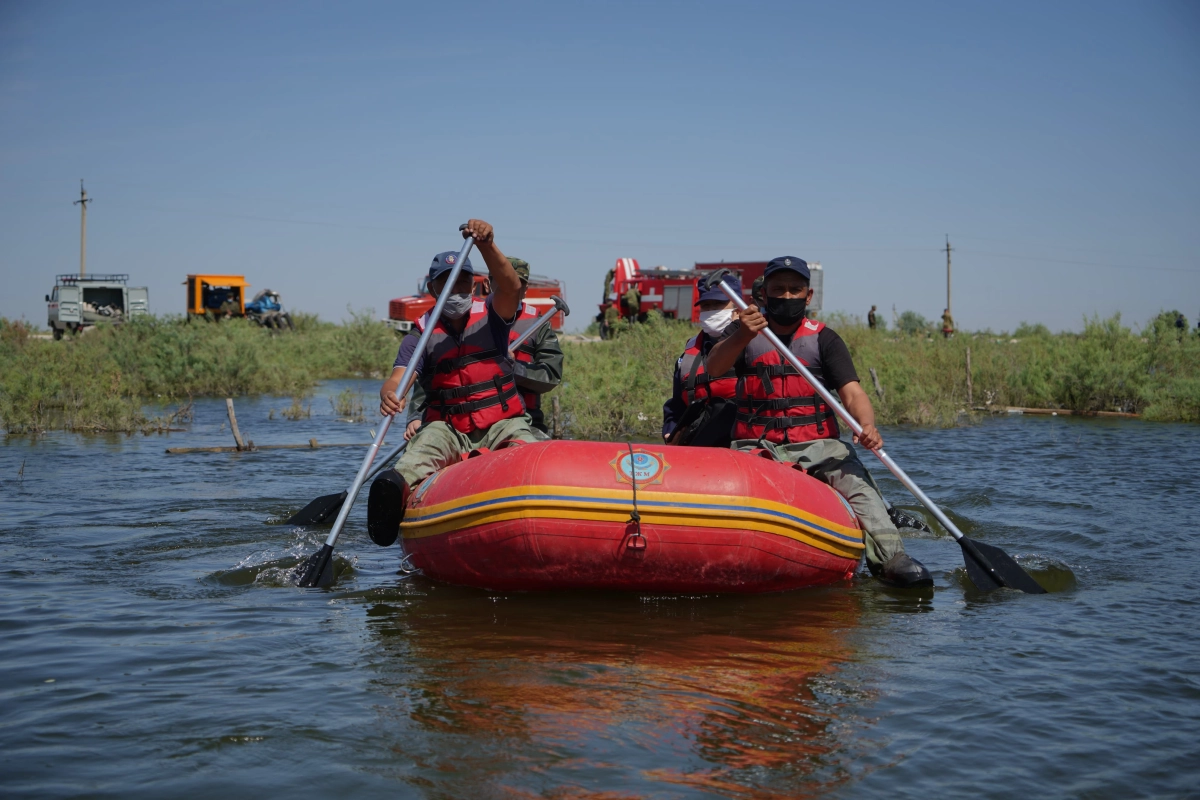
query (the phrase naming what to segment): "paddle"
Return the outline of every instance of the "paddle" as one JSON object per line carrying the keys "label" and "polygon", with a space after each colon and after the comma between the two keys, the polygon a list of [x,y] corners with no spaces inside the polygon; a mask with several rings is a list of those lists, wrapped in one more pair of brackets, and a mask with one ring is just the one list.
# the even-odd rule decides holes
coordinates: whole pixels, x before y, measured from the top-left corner
{"label": "paddle", "polygon": [[[348,494],[348,489],[341,492],[321,496],[313,500],[287,520],[285,524],[299,526],[317,525],[326,521],[340,509]],[[369,481],[390,464],[401,454],[408,443],[404,441],[378,460],[366,479]]]}
{"label": "paddle", "polygon": [[[377,434],[364,459],[340,509],[331,531],[321,549],[303,562],[296,571],[297,585],[302,587],[327,586],[333,581],[332,560],[333,549],[355,500],[370,471],[376,454],[393,420],[392,414],[383,418]],[[418,373],[412,368],[423,355],[431,335],[456,282],[464,262],[474,244],[473,237],[467,236],[434,307],[428,318],[430,322],[420,336],[408,368],[404,372],[395,396],[402,398],[406,397]]]}
{"label": "paddle", "polygon": [[[340,509],[348,495],[348,489],[341,492],[317,497],[287,520],[285,524],[299,526],[317,525],[325,522]],[[510,346],[510,354],[518,348],[552,320],[553,316],[561,311],[565,317],[570,315],[569,307],[561,297],[553,296],[554,308],[542,314],[532,326],[518,337]],[[365,480],[369,481],[394,461],[403,451],[407,444],[405,440],[382,458]]]}
{"label": "paddle", "polygon": [[539,317],[536,322],[509,345],[509,353],[512,354],[542,328],[549,323],[555,314],[561,311],[565,317],[570,315],[569,308],[564,300],[558,296],[552,297],[555,308],[546,312]]}
{"label": "paddle", "polygon": [[[960,532],[957,527],[897,464],[881,448],[872,451],[889,470],[933,515],[951,534],[962,548],[968,576],[977,588],[985,592],[1002,587],[1017,589],[1027,593],[1038,594],[1047,592],[1018,564],[999,548],[969,539]],[[760,332],[804,378],[855,434],[862,434],[862,427],[837,400],[833,393],[817,380],[794,353],[767,327]],[[721,289],[739,310],[746,311],[748,305],[740,294],[722,279],[720,283]]]}

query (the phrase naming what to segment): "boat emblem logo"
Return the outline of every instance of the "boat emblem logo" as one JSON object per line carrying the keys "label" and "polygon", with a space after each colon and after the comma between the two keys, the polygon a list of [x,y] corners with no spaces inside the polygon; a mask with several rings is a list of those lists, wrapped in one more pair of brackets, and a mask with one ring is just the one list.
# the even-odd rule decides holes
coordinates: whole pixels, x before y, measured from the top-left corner
{"label": "boat emblem logo", "polygon": [[610,464],[615,469],[617,482],[640,485],[657,484],[662,483],[665,472],[670,468],[662,453],[652,453],[641,451],[621,451]]}
{"label": "boat emblem logo", "polygon": [[456,261],[456,256],[452,254],[444,256],[445,264],[453,265]]}
{"label": "boat emblem logo", "polygon": [[419,503],[425,493],[434,483],[441,473],[440,471],[434,473],[427,478],[420,484],[413,494],[412,501],[414,504]]}

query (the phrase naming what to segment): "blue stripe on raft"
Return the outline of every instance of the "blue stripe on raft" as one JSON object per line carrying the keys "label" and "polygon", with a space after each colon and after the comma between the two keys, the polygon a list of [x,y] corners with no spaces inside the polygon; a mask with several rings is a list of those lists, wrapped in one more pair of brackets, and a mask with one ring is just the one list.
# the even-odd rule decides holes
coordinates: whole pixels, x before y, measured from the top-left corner
{"label": "blue stripe on raft", "polygon": [[[804,527],[812,528],[842,541],[857,544],[862,544],[862,537],[851,537],[820,525],[809,520],[782,512],[764,508],[733,505],[690,503],[667,501],[638,500],[639,507],[653,506],[666,508],[697,509],[720,511],[734,510],[769,515],[790,521]],[[613,499],[557,495],[517,495],[491,499],[459,506],[429,515],[405,520],[409,524],[430,524],[447,515],[490,505],[515,501],[542,500],[551,501],[555,500],[597,504],[613,503]]]}

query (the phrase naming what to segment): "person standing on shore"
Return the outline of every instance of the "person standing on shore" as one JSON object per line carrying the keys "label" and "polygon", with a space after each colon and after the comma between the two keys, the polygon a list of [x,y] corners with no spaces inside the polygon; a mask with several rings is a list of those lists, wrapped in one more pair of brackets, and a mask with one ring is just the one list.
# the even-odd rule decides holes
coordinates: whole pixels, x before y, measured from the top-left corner
{"label": "person standing on shore", "polygon": [[[732,369],[715,379],[706,370],[706,359],[713,346],[728,332],[733,324],[735,305],[707,275],[699,284],[700,294],[696,303],[700,311],[699,319],[702,330],[687,342],[684,353],[678,358],[674,371],[672,396],[664,403],[662,435],[667,444],[728,447],[731,441],[737,378]],[[738,278],[730,276],[724,280],[740,294],[741,284]],[[724,277],[719,271],[716,279]]]}
{"label": "person standing on shore", "polygon": [[869,330],[875,330],[877,327],[876,306],[872,305],[867,317],[868,321]]}
{"label": "person standing on shore", "polygon": [[[495,449],[509,442],[537,442],[515,379],[513,360],[508,356],[511,329],[521,313],[521,280],[513,266],[495,244],[492,225],[474,218],[465,225],[464,236],[473,236],[476,248],[486,262],[494,291],[481,303],[475,303],[472,294],[474,273],[467,258],[439,319],[430,319],[429,311],[402,340],[393,371],[380,390],[380,414],[394,416],[405,409],[406,399],[395,396],[406,369],[416,369],[426,400],[422,423],[393,469],[384,470],[371,485],[368,501],[368,533],[377,545],[388,546],[395,542],[409,494],[424,478],[458,461],[475,448]],[[452,251],[436,255],[430,268],[427,285],[431,295],[440,295],[458,254]],[[423,330],[434,325],[425,353],[417,354],[415,349]]]}
{"label": "person standing on shore", "polygon": [[942,331],[944,338],[950,338],[954,333],[954,322],[950,312],[949,308],[946,308],[942,316]]}
{"label": "person standing on shore", "polygon": [[844,340],[822,322],[806,319],[806,308],[813,295],[807,263],[796,257],[773,258],[764,272],[765,316],[756,303],[737,314],[740,326],[711,348],[706,366],[712,374],[724,375],[732,367],[739,377],[737,418],[731,447],[738,450],[767,450],[776,460],[799,465],[810,475],[830,485],[844,497],[859,518],[864,530],[866,566],[884,584],[901,587],[932,586],[932,578],[925,566],[908,555],[883,500],[853,448],[841,439],[836,415],[821,399],[812,386],[793,369],[760,331],[769,327],[824,386],[836,392],[847,409],[862,426],[862,434],[854,436],[852,441],[872,450],[882,447],[883,439],[876,427],[872,405],[860,383]]}
{"label": "person standing on shore", "polygon": [[640,315],[641,293],[637,283],[632,283],[627,290],[621,297],[621,303],[626,312],[626,318],[629,324],[632,324],[640,321]]}

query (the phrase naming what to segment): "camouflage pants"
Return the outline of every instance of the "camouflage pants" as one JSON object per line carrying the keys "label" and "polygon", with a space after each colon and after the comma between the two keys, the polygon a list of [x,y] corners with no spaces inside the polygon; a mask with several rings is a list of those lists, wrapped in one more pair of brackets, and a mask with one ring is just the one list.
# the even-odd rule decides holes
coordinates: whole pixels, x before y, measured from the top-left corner
{"label": "camouflage pants", "polygon": [[507,441],[535,442],[539,440],[531,426],[529,415],[502,420],[486,429],[464,434],[445,422],[439,421],[424,423],[410,441],[404,453],[394,467],[410,487],[414,487],[431,474],[461,460],[462,455],[479,448],[494,449]]}
{"label": "camouflage pants", "polygon": [[864,531],[866,562],[873,567],[879,567],[895,554],[904,552],[904,547],[898,531],[891,521],[885,504],[877,486],[851,446],[839,439],[821,439],[807,442],[786,444],[773,444],[758,440],[735,440],[731,445],[734,450],[748,450],[765,446],[782,462],[799,464],[811,476],[829,485],[845,498],[858,517]]}

